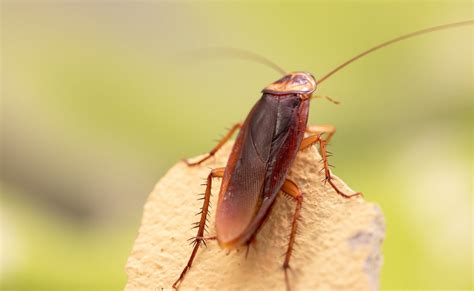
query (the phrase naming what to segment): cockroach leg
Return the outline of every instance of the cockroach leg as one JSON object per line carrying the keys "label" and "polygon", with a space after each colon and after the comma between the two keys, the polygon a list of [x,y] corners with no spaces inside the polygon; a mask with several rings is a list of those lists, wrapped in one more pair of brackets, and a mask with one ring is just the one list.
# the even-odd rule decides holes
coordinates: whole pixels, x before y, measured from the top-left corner
{"label": "cockroach leg", "polygon": [[190,268],[198,250],[201,243],[205,243],[205,239],[213,239],[212,237],[208,238],[204,237],[204,233],[206,225],[206,221],[209,208],[211,193],[212,183],[212,179],[218,177],[223,177],[225,168],[217,168],[212,170],[209,174],[207,178],[207,184],[206,189],[204,195],[203,203],[200,220],[198,224],[198,228],[197,235],[193,238],[193,242],[194,246],[190,257],[186,265],[178,278],[173,285],[173,288],[177,290],[185,275]]}
{"label": "cockroach leg", "polygon": [[320,148],[320,152],[322,157],[324,170],[325,174],[325,181],[327,181],[337,193],[345,198],[350,198],[356,196],[362,195],[362,193],[361,192],[357,192],[352,194],[346,194],[335,185],[332,179],[331,173],[329,168],[330,166],[328,162],[328,154],[326,149],[327,141],[321,138],[319,140]]}
{"label": "cockroach leg", "polygon": [[200,236],[202,237],[195,236],[197,237],[192,237],[187,241],[192,241],[194,244],[194,241],[199,240],[203,241],[204,242],[210,240],[216,240],[217,238],[217,236]]}
{"label": "cockroach leg", "polygon": [[256,239],[256,234],[254,234],[246,244],[246,251],[245,256],[247,260],[249,254],[250,248],[251,245],[255,250],[257,250],[256,245],[257,240]]}
{"label": "cockroach leg", "polygon": [[327,134],[326,141],[329,142],[336,131],[336,127],[332,125],[328,124],[324,125],[312,125],[307,127],[305,131],[305,132],[319,135],[323,134]]}
{"label": "cockroach leg", "polygon": [[335,100],[328,96],[316,95],[314,95],[310,98],[314,99],[321,98],[321,99],[325,99],[337,105],[340,104],[340,101]]}
{"label": "cockroach leg", "polygon": [[217,236],[213,235],[215,236],[200,237],[198,238],[204,240],[206,241],[207,240],[216,240],[217,238]]}
{"label": "cockroach leg", "polygon": [[[302,140],[299,151],[306,149],[314,144],[319,143],[320,147],[320,151],[323,161],[324,170],[325,174],[325,179],[338,194],[346,198],[350,198],[354,196],[358,196],[363,194],[361,192],[357,192],[352,194],[347,194],[340,190],[332,180],[331,173],[329,169],[330,166],[328,162],[328,153],[326,149],[327,144],[334,134],[337,129],[332,125],[314,125],[306,128],[305,132],[315,133],[315,135],[308,136]],[[327,137],[323,139],[322,135],[327,133]]]}
{"label": "cockroach leg", "polygon": [[250,246],[249,242],[248,244],[247,242],[246,247],[245,258],[247,259],[249,254]]}
{"label": "cockroach leg", "polygon": [[304,150],[317,143],[319,143],[320,139],[321,139],[320,134],[316,135],[312,135],[303,139],[300,145],[299,151],[300,151]]}
{"label": "cockroach leg", "polygon": [[332,125],[311,125],[313,126],[308,126],[305,130],[305,132],[313,134],[303,139],[300,146],[299,151],[304,150],[317,143],[319,143],[322,138],[322,134],[327,134],[326,141],[326,142],[330,142],[329,141],[335,133],[336,132],[336,128]]}
{"label": "cockroach leg", "polygon": [[297,230],[298,219],[299,219],[303,201],[303,195],[299,188],[292,180],[286,179],[281,189],[283,192],[294,199],[296,203],[296,208],[293,217],[291,225],[291,231],[290,235],[287,249],[283,266],[285,278],[286,287],[288,291],[291,290],[288,272],[290,268],[289,264],[293,249]]}
{"label": "cockroach leg", "polygon": [[215,155],[215,154],[232,136],[236,131],[242,127],[242,123],[238,123],[233,125],[233,126],[228,132],[218,143],[206,156],[195,162],[190,162],[186,159],[182,160],[189,166],[194,166],[198,165]]}

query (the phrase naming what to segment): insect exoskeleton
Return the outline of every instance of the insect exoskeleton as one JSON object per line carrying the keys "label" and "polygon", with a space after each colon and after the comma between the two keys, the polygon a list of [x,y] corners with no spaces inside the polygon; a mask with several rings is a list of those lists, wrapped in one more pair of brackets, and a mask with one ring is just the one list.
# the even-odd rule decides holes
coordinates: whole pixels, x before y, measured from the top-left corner
{"label": "insect exoskeleton", "polygon": [[316,81],[313,75],[309,73],[297,71],[298,72],[292,72],[288,74],[276,81],[265,87],[262,92],[276,95],[297,94],[302,94],[307,95],[311,94],[315,91],[316,87]]}
{"label": "insect exoskeleton", "polygon": [[[338,66],[317,80],[309,73],[300,71],[288,73],[283,69],[262,57],[251,53],[241,53],[240,55],[268,65],[285,76],[262,89],[263,94],[251,110],[243,123],[236,123],[209,153],[198,161],[193,162],[185,161],[188,166],[196,166],[212,157],[232,136],[235,132],[239,132],[225,167],[212,169],[208,176],[199,221],[195,224],[198,229],[196,236],[192,238],[194,246],[190,257],[179,277],[173,284],[173,288],[177,289],[191,267],[200,245],[205,244],[207,239],[215,239],[223,249],[236,249],[251,243],[270,212],[277,195],[281,192],[286,193],[296,204],[291,223],[291,229],[283,266],[286,289],[291,290],[289,277],[290,261],[295,241],[298,223],[303,203],[303,194],[298,185],[286,177],[298,152],[318,143],[321,155],[324,179],[337,194],[345,198],[349,198],[361,195],[361,192],[345,193],[333,182],[326,147],[327,143],[335,131],[335,126],[307,126],[310,98],[324,98],[334,103],[339,103],[326,96],[311,96],[317,86],[334,74],[353,62],[374,51],[405,39],[430,32],[466,25],[474,25],[474,19],[428,28],[403,35],[377,45],[356,55]],[[216,235],[208,238],[204,236],[209,208],[213,178],[222,178],[216,212],[215,227]],[[320,136],[324,133],[328,134],[326,138]],[[305,133],[311,134],[305,138]]]}

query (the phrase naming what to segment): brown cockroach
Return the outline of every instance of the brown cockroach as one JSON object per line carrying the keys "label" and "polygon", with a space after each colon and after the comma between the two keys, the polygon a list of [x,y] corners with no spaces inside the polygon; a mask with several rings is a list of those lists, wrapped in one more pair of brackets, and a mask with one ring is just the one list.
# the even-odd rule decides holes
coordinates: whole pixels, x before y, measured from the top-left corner
{"label": "brown cockroach", "polygon": [[[254,54],[245,52],[247,58],[253,58],[274,68],[285,76],[265,87],[261,98],[254,106],[243,123],[236,124],[206,156],[197,162],[185,162],[190,166],[198,165],[214,155],[231,137],[236,131],[240,129],[225,168],[212,169],[207,178],[207,184],[203,199],[203,205],[200,220],[196,225],[198,229],[191,255],[186,265],[173,286],[176,290],[183,280],[186,273],[190,268],[200,245],[207,239],[216,239],[221,248],[230,250],[249,245],[255,237],[271,210],[277,196],[280,191],[286,194],[296,202],[296,207],[293,215],[289,240],[283,266],[286,288],[290,289],[288,270],[296,233],[298,220],[303,202],[303,194],[295,183],[287,178],[287,174],[298,152],[318,143],[324,166],[325,179],[336,193],[346,198],[360,195],[360,193],[345,193],[333,182],[327,159],[326,145],[336,129],[331,126],[307,126],[310,100],[317,97],[312,95],[317,86],[335,73],[356,60],[378,49],[411,37],[435,31],[466,25],[474,25],[474,20],[461,22],[432,27],[407,34],[382,43],[363,52],[343,63],[319,79],[306,72],[297,72],[287,73],[276,65]],[[217,207],[215,227],[217,235],[207,238],[203,236],[210,203],[212,179],[216,177],[222,178]],[[305,133],[312,134],[304,138]],[[324,139],[321,134],[328,134]]]}

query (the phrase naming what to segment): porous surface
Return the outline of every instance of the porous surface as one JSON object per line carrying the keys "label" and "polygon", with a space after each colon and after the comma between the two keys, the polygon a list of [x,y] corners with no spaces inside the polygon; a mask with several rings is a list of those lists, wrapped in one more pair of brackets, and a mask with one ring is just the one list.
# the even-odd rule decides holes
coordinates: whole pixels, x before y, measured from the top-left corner
{"label": "porous surface", "polygon": [[[291,264],[290,280],[293,290],[378,290],[380,269],[382,264],[381,246],[384,236],[384,221],[382,213],[377,205],[367,202],[361,197],[346,199],[335,193],[329,185],[322,184],[321,159],[316,146],[299,153],[288,177],[298,184],[305,197]],[[196,235],[196,230],[191,228],[192,223],[198,221],[199,217],[195,215],[203,203],[196,198],[206,188],[202,185],[211,168],[224,167],[233,144],[229,143],[222,148],[214,158],[196,167],[188,167],[182,161],[173,166],[157,184],[147,200],[138,234],[125,268],[128,278],[125,290],[169,290],[188,260],[192,249],[187,240]],[[256,237],[255,247],[251,247],[246,258],[246,248],[228,253],[220,249],[215,241],[208,241],[207,248],[201,247],[191,268],[179,290],[285,290],[284,274],[282,268],[295,203],[280,194],[267,220]],[[220,179],[214,179],[212,201],[215,206],[220,185]],[[209,235],[214,234],[214,207],[210,213]],[[335,176],[336,183],[348,193],[354,192]]]}

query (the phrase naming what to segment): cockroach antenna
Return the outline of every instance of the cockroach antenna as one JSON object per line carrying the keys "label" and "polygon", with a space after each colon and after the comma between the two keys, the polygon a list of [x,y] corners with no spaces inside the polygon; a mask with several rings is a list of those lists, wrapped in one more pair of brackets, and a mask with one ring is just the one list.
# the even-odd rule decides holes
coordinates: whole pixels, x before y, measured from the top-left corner
{"label": "cockroach antenna", "polygon": [[318,80],[317,79],[317,84],[320,84],[334,74],[355,61],[377,50],[390,45],[409,38],[420,35],[428,33],[456,27],[470,25],[474,25],[474,19],[465,21],[436,26],[420,30],[407,34],[400,36],[385,42],[379,44],[367,50],[362,52],[343,63],[338,66],[326,74]]}
{"label": "cockroach antenna", "polygon": [[281,67],[267,58],[259,54],[242,49],[240,49],[229,47],[211,47],[203,49],[195,51],[201,56],[218,56],[235,58],[247,60],[262,64],[274,70],[283,75],[287,74],[286,70]]}

